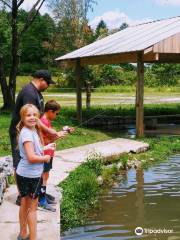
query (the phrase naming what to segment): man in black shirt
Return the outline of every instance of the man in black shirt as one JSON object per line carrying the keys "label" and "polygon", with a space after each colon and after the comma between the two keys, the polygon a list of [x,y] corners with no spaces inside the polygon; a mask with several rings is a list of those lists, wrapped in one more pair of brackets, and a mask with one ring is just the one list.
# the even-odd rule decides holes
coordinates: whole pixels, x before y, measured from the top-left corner
{"label": "man in black shirt", "polygon": [[[28,103],[34,104],[39,110],[42,115],[44,111],[44,100],[42,94],[40,93],[44,91],[50,86],[48,85],[56,83],[52,80],[51,75],[47,70],[39,70],[34,73],[33,78],[33,79],[29,84],[25,85],[19,93],[17,97],[15,107],[12,116],[11,124],[10,125],[9,132],[11,144],[12,153],[13,161],[13,166],[15,171],[20,160],[20,157],[18,149],[17,151],[16,132],[16,126],[20,120],[20,110],[22,106]],[[50,132],[48,133],[52,134],[50,133],[54,134],[56,133]]]}

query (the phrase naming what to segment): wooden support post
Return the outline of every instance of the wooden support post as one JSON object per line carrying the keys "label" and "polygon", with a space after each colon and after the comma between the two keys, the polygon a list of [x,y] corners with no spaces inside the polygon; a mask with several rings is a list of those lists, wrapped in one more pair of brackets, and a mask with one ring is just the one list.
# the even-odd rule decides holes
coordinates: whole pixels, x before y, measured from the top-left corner
{"label": "wooden support post", "polygon": [[136,93],[136,135],[139,136],[143,136],[144,134],[144,108],[143,104],[144,92],[144,67],[143,58],[143,54],[141,51],[137,56],[137,74],[138,80],[137,78]]}
{"label": "wooden support post", "polygon": [[82,123],[82,99],[81,84],[81,70],[80,59],[77,59],[75,68],[76,82],[76,107],[77,115],[77,119],[79,123]]}
{"label": "wooden support post", "polygon": [[85,84],[86,96],[86,108],[89,109],[90,109],[91,99],[91,82],[89,81],[87,81],[85,82],[86,86]]}

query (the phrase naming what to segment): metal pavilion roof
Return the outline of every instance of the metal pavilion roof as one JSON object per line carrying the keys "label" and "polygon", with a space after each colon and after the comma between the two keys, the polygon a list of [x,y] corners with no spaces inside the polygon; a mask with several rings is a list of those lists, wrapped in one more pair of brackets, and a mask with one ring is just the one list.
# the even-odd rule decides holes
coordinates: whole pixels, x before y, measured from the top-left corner
{"label": "metal pavilion roof", "polygon": [[106,37],[93,43],[72,52],[60,57],[56,58],[55,60],[59,61],[74,60],[80,58],[110,55],[114,54],[129,53],[141,51],[146,49],[161,41],[166,39],[180,32],[180,16],[176,17],[154,21],[129,27],[123,30]]}

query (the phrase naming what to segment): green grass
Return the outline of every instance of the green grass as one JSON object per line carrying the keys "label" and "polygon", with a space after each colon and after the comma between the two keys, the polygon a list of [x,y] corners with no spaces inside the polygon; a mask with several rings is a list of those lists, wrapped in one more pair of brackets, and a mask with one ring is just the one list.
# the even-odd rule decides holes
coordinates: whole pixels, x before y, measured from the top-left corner
{"label": "green grass", "polygon": [[[106,86],[102,86],[95,89],[94,92],[103,93],[123,93],[127,94],[128,93],[130,94],[135,93],[136,89],[136,86],[134,85],[130,86],[122,85],[118,85],[110,86],[112,85],[108,85]],[[177,86],[168,86],[152,87],[147,87],[145,86],[144,90],[146,95],[147,94],[152,94],[152,95],[156,94],[160,95],[159,94],[179,93],[180,93],[180,87],[179,85]]]}
{"label": "green grass", "polygon": [[[136,89],[135,85],[125,86],[127,85],[116,85],[110,86],[112,85],[108,85],[106,86],[102,86],[94,89],[93,91],[96,93],[121,93],[130,95],[135,94]],[[163,94],[176,93],[180,94],[180,86],[178,85],[176,86],[162,86],[154,88],[146,87],[145,88],[145,94],[153,94],[151,95],[158,94]],[[70,88],[64,87],[64,88],[52,85],[48,90],[48,92],[61,93],[65,92],[64,93],[76,92],[75,88]],[[17,92],[26,84],[31,80],[32,80],[32,76],[17,76],[17,84],[16,88]],[[53,78],[57,83],[57,77],[53,77]]]}
{"label": "green grass", "polygon": [[171,136],[160,136],[162,137],[150,138],[143,138],[143,141],[147,143],[149,143],[150,147],[149,151],[143,153],[137,154],[136,154],[135,158],[141,161],[144,167],[148,167],[151,163],[152,164],[167,160],[169,156],[173,155],[177,153],[180,153],[180,139],[179,137]]}
{"label": "green grass", "polygon": [[[135,93],[135,85],[129,86],[120,85],[116,86],[117,85],[113,86],[107,85],[108,86],[104,86],[96,88],[94,91],[100,93],[110,93],[114,92],[115,93]],[[154,88],[146,87],[145,88],[145,93],[157,94],[162,93],[168,93],[166,94],[173,93],[180,93],[180,87],[179,85],[177,86],[162,86]],[[19,91],[22,87],[23,86],[31,80],[33,78],[30,76],[17,76],[17,91]],[[69,92],[74,91],[75,93],[75,89],[71,88],[69,88],[69,90],[66,88],[60,88],[52,86],[53,87],[50,87],[48,91],[51,92]],[[57,81],[57,77],[53,77],[54,80]]]}
{"label": "green grass", "polygon": [[1,114],[0,117],[0,124],[1,128],[0,139],[0,156],[3,156],[11,154],[11,151],[9,139],[9,134],[8,130],[10,122],[11,116],[10,114]]}
{"label": "green grass", "polygon": [[79,167],[69,175],[68,180],[63,182],[60,186],[63,190],[63,200],[61,206],[61,230],[64,231],[70,228],[84,224],[89,210],[95,205],[97,196],[99,193],[100,189],[96,180],[96,175],[92,168],[91,169],[85,164],[83,164]]}

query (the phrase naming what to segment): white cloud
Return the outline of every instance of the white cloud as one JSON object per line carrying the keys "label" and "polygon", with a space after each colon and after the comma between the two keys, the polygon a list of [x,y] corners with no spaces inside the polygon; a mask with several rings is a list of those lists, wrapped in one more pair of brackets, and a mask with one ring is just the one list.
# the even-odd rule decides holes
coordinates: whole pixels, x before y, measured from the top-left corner
{"label": "white cloud", "polygon": [[[20,6],[27,11],[29,11],[32,7],[35,2],[37,2],[37,0],[25,0],[23,4]],[[41,5],[40,13],[43,14],[48,13],[49,12],[49,8],[48,10],[46,3],[43,3],[42,7]]]}
{"label": "white cloud", "polygon": [[167,5],[180,6],[180,0],[153,0],[160,5]]}
{"label": "white cloud", "polygon": [[102,20],[106,23],[108,28],[111,29],[118,28],[120,27],[122,23],[126,22],[129,25],[133,25],[142,23],[151,21],[151,19],[146,19],[134,20],[129,17],[124,13],[117,10],[113,11],[109,11],[104,13],[103,15],[95,17],[90,23],[91,27],[95,29],[99,22]]}

